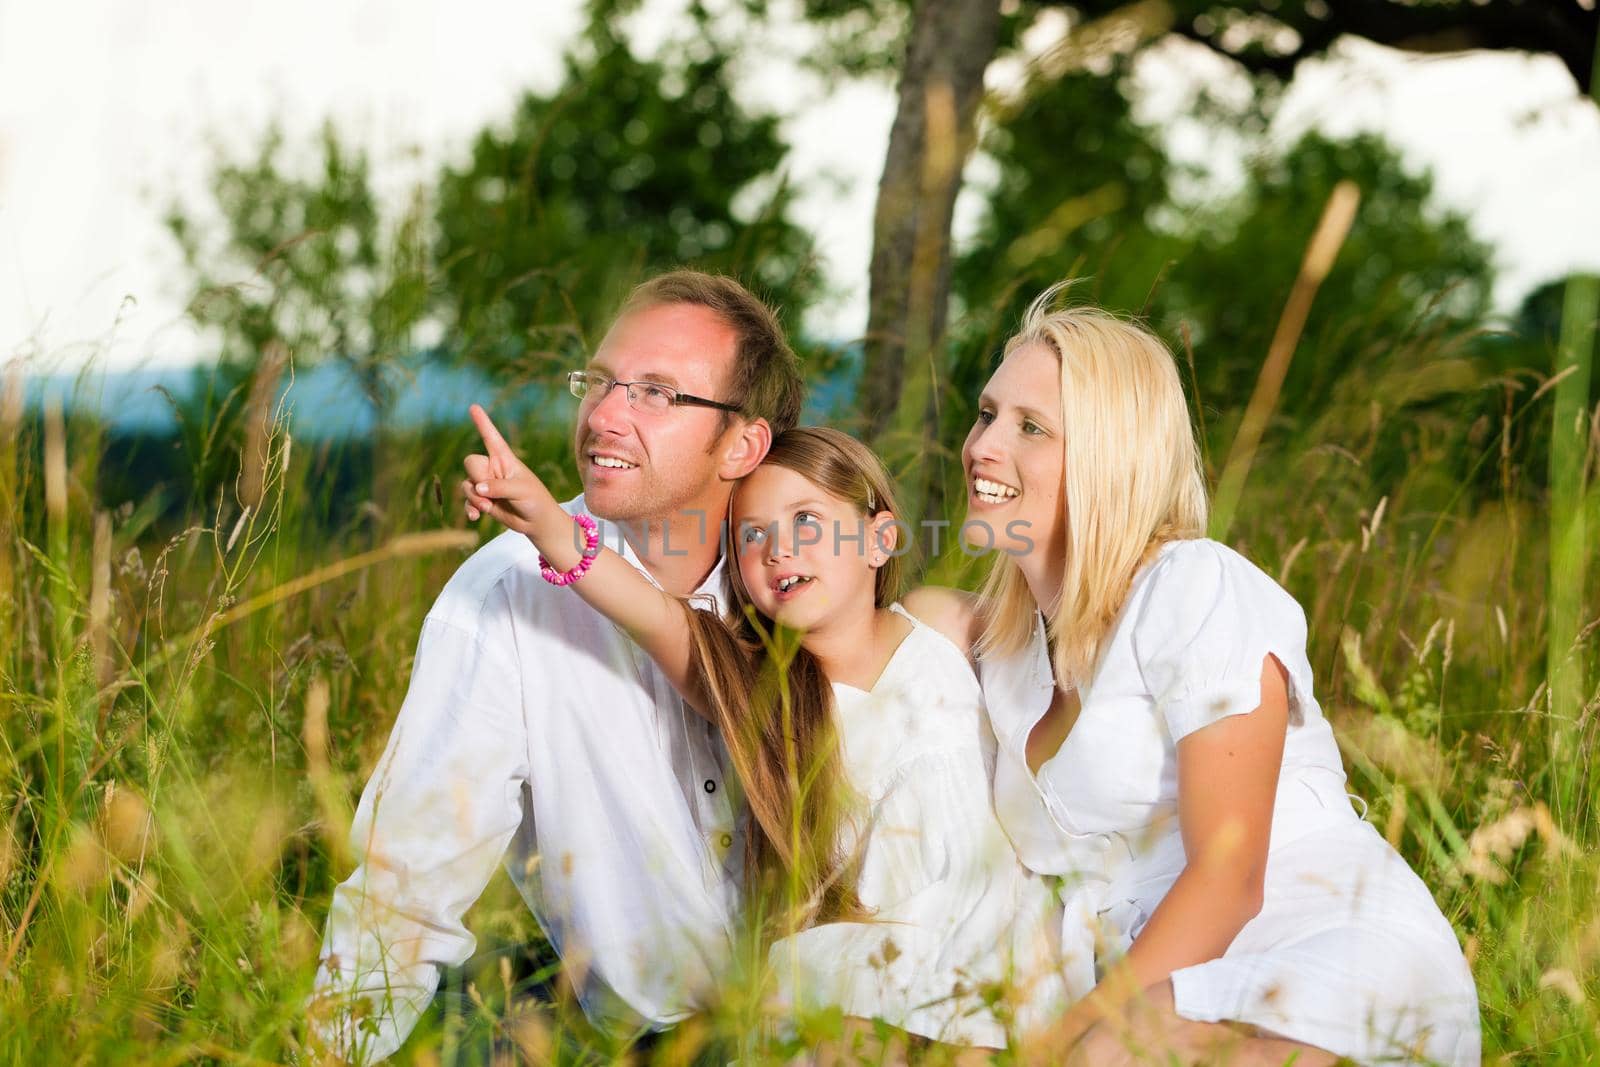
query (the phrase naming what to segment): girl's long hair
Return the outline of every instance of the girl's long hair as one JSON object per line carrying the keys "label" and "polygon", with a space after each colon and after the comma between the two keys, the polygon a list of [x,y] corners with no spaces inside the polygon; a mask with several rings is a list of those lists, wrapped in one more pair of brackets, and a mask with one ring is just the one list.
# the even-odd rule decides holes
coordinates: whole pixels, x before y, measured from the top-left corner
{"label": "girl's long hair", "polygon": [[1094,307],[1055,308],[1065,283],[1048,288],[1031,305],[1018,332],[1005,345],[1006,358],[1025,345],[1044,345],[1057,356],[1064,455],[1062,503],[1066,534],[1064,577],[1052,603],[1037,603],[1013,557],[1000,556],[981,592],[980,609],[988,622],[978,645],[979,655],[1012,654],[1025,647],[1033,632],[1035,612],[1043,610],[1054,647],[1052,663],[1060,686],[1086,685],[1092,680],[1105,642],[1138,572],[1164,542],[1205,536],[1208,503],[1199,450],[1175,361],[1164,343],[1149,330]]}
{"label": "girl's long hair", "polygon": [[[729,752],[752,819],[745,856],[747,886],[769,907],[767,927],[775,937],[819,922],[865,917],[856,889],[856,856],[845,830],[855,800],[846,779],[834,721],[832,687],[816,659],[799,644],[798,636],[757,611],[739,574],[736,537],[723,546],[732,594],[732,618],[723,620],[701,611],[687,611],[695,653],[710,711]],[[889,477],[874,452],[846,434],[822,427],[799,427],[778,435],[763,462],[792,470],[832,496],[853,503],[865,518],[863,552],[872,549],[871,516],[887,511],[900,518]],[[899,596],[909,542],[904,539],[875,575],[875,607],[891,605]]]}

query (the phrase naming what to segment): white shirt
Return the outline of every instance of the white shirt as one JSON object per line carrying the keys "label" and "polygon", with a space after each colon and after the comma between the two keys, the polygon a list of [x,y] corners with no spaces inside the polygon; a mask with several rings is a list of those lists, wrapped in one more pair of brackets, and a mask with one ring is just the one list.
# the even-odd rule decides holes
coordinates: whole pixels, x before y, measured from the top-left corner
{"label": "white shirt", "polygon": [[[355,995],[370,1002],[370,1018],[358,1028],[347,1020],[319,1029],[354,1059],[379,1060],[398,1048],[432,998],[441,968],[466,961],[476,942],[460,921],[502,860],[515,885],[578,980],[584,1009],[600,1019],[618,1014],[666,1024],[687,1015],[721,972],[731,946],[743,844],[724,782],[724,749],[709,723],[688,709],[652,661],[614,625],[570,591],[540,577],[536,549],[524,535],[508,531],[482,547],[451,578],[422,625],[408,691],[383,755],[364,791],[350,833],[358,868],[332,895],[317,992]],[[695,593],[696,606],[720,609],[724,591],[721,561]],[[603,541],[637,567],[639,559],[613,528],[601,523]],[[570,514],[585,511],[581,496],[563,506]]]}
{"label": "white shirt", "polygon": [[[1056,946],[1061,915],[1049,885],[1023,868],[994,813],[990,794],[995,750],[976,678],[965,656],[947,638],[893,606],[914,624],[870,692],[835,682],[833,690],[845,775],[862,803],[853,827],[845,834],[847,855],[859,856],[857,893],[873,914],[867,921],[824,923],[780,941],[769,954],[784,998],[815,1010],[836,1005],[847,1015],[880,1019],[913,1033],[948,1043],[1006,1047],[1007,1014],[1022,1030],[1043,1022],[1062,1008]],[[1003,988],[1010,1009],[998,1017],[986,1001]]]}

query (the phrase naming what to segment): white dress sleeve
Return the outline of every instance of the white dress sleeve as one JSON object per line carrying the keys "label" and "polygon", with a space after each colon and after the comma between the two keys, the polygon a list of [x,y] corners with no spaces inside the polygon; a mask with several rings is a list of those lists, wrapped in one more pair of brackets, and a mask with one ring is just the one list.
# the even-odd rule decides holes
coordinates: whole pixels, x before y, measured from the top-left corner
{"label": "white dress sleeve", "polygon": [[1257,567],[1228,547],[1206,539],[1171,544],[1152,566],[1131,632],[1135,659],[1173,742],[1227,717],[1252,712],[1261,702],[1260,680],[1266,656],[1273,654],[1288,672],[1291,724],[1299,722],[1311,694],[1305,617],[1298,603]]}

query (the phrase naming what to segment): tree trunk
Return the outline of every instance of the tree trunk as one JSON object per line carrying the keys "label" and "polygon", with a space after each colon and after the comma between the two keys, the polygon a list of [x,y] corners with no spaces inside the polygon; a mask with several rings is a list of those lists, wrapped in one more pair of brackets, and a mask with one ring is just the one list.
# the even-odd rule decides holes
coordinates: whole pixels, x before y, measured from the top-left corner
{"label": "tree trunk", "polygon": [[[996,51],[999,16],[998,0],[918,0],[914,8],[894,121],[878,193],[869,279],[869,313],[860,398],[867,440],[877,442],[894,423],[897,408],[905,419],[921,420],[929,402],[938,361],[932,358],[942,339],[946,321],[950,266],[950,225],[963,167],[974,145],[977,106],[982,96],[984,72]],[[916,371],[907,376],[908,358]]]}

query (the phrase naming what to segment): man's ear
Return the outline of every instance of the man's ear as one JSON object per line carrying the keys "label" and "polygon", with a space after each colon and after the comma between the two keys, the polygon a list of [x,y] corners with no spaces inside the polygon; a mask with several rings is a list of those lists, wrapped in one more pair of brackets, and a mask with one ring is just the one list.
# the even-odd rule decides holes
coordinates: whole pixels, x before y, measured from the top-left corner
{"label": "man's ear", "polygon": [[765,457],[772,443],[772,431],[765,419],[757,418],[746,421],[736,428],[733,438],[724,449],[718,475],[726,480],[739,480],[752,473]]}

